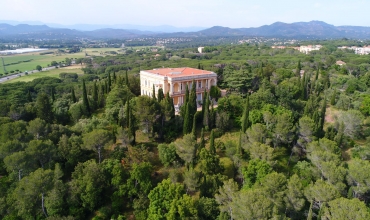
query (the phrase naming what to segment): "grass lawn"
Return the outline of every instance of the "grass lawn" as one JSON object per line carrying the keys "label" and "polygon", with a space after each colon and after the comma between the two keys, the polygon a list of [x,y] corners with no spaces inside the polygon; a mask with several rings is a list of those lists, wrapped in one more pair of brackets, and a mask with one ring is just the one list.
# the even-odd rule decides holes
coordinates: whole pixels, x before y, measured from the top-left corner
{"label": "grass lawn", "polygon": [[63,68],[53,69],[48,71],[44,71],[27,75],[28,76],[23,76],[10,80],[4,83],[26,82],[29,82],[35,79],[43,77],[52,77],[59,78],[59,74],[62,73],[72,73],[83,74],[83,72],[80,67],[81,66],[76,66],[76,68]]}
{"label": "grass lawn", "polygon": [[[47,67],[52,61],[60,62],[65,61],[65,58],[85,58],[85,52],[90,56],[104,56],[108,55],[107,51],[113,51],[118,52],[122,48],[87,48],[80,52],[76,53],[68,54],[69,53],[63,54],[49,54],[41,55],[39,54],[47,51],[36,52],[6,56],[2,56],[4,60],[6,69],[9,72],[18,70],[22,72],[26,71],[30,71],[36,69],[36,66],[39,65],[43,67]],[[3,65],[0,61],[0,73],[4,75]],[[51,51],[58,51],[56,50],[48,50]]]}

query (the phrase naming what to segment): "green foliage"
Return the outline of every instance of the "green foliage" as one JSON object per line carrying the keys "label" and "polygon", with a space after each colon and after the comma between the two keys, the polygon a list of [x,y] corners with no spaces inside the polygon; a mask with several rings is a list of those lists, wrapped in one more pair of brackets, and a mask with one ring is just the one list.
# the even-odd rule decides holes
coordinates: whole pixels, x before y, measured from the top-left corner
{"label": "green foliage", "polygon": [[176,160],[177,156],[176,152],[176,148],[174,144],[172,143],[170,144],[159,144],[158,147],[158,151],[159,157],[163,165],[168,166]]}
{"label": "green foliage", "polygon": [[258,183],[268,174],[272,172],[272,169],[270,165],[265,161],[257,159],[253,160],[250,160],[246,168],[243,168],[244,183],[243,187],[246,189],[251,188],[254,184]]}
{"label": "green foliage", "polygon": [[75,168],[74,172],[72,174],[72,179],[69,184],[71,196],[72,201],[71,202],[73,206],[80,206],[80,205],[84,208],[88,210],[94,210],[99,204],[101,200],[101,194],[105,186],[106,179],[105,178],[104,173],[101,167],[94,160],[90,160],[83,163],[79,163]]}
{"label": "green foliage", "polygon": [[[182,184],[176,183],[171,183],[170,179],[165,179],[160,183],[149,193],[148,197],[150,201],[148,212],[148,219],[154,220],[163,219],[167,219],[168,216],[172,216],[176,213],[169,213],[172,212],[176,212],[176,208],[176,204],[182,197],[185,192]],[[175,204],[174,208],[172,204]]]}

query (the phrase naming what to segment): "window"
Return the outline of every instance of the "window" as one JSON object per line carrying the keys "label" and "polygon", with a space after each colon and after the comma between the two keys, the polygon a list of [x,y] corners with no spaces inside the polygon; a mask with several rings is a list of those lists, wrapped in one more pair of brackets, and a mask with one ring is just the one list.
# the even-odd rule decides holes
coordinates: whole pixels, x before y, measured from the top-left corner
{"label": "window", "polygon": [[183,85],[184,84],[180,83],[180,91],[184,90],[183,89]]}
{"label": "window", "polygon": [[199,81],[198,84],[198,88],[201,88],[201,81]]}

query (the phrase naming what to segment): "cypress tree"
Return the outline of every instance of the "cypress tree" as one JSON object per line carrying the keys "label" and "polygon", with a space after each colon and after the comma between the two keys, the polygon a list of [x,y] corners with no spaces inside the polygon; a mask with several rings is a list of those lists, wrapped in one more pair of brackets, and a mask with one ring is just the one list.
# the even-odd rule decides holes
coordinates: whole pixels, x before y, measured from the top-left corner
{"label": "cypress tree", "polygon": [[129,86],[128,73],[128,71],[126,68],[125,77],[125,83],[128,88]]}
{"label": "cypress tree", "polygon": [[96,81],[95,80],[93,87],[93,91],[92,96],[94,107],[93,105],[94,109],[96,109],[98,108],[98,91],[96,83]]}
{"label": "cypress tree", "polygon": [[85,82],[83,79],[83,105],[84,109],[83,109],[85,114],[89,116],[91,112],[88,100],[86,88]]}
{"label": "cypress tree", "polygon": [[300,72],[302,68],[301,66],[301,62],[299,59],[298,62],[296,72],[296,74],[299,78],[300,76]]}
{"label": "cypress tree", "polygon": [[335,105],[336,103],[337,90],[335,89],[334,89],[331,99],[330,103],[331,105]]}
{"label": "cypress tree", "polygon": [[125,126],[127,129],[130,125],[128,124],[130,123],[129,120],[130,109],[131,111],[129,104],[129,99],[127,98],[125,109],[125,115],[126,121]]}
{"label": "cypress tree", "polygon": [[209,151],[213,154],[216,154],[216,152],[214,140],[214,131],[212,128],[210,136],[210,146],[209,150],[210,149]]}
{"label": "cypress tree", "polygon": [[108,92],[112,91],[111,90],[112,84],[111,79],[111,75],[109,71],[108,76]]}
{"label": "cypress tree", "polygon": [[242,122],[241,127],[242,125],[242,132],[245,133],[247,128],[249,127],[249,96],[247,96],[247,98],[245,106],[243,112],[242,119],[241,117]]}
{"label": "cypress tree", "polygon": [[319,74],[320,70],[320,69],[318,66],[317,69],[315,77],[315,81],[319,80],[318,79]]}
{"label": "cypress tree", "polygon": [[164,98],[163,90],[164,89],[160,88],[158,90],[158,96],[157,94],[158,98],[158,102],[161,102]]}
{"label": "cypress tree", "polygon": [[196,87],[195,82],[193,79],[192,84],[191,90],[189,98],[190,110],[190,116],[193,117],[197,110],[197,106],[196,99],[197,99],[196,94]]}
{"label": "cypress tree", "polygon": [[261,65],[259,67],[258,71],[258,75],[261,77],[263,77],[263,63],[261,63]]}
{"label": "cypress tree", "polygon": [[133,146],[136,142],[136,134],[135,121],[134,117],[132,113],[132,111],[130,108],[129,113],[129,133],[130,137],[134,138],[133,139],[132,142]]}
{"label": "cypress tree", "polygon": [[113,83],[116,83],[117,77],[116,78],[116,74],[117,73],[113,72]]}
{"label": "cypress tree", "polygon": [[33,101],[32,98],[30,90],[28,90],[27,96],[27,100],[28,102],[32,102]]}
{"label": "cypress tree", "polygon": [[202,64],[198,63],[198,69],[201,69],[201,65]]}
{"label": "cypress tree", "polygon": [[104,93],[107,94],[109,93],[110,89],[109,87],[108,89],[108,84],[106,80],[104,82]]}
{"label": "cypress tree", "polygon": [[324,97],[324,99],[320,114],[320,126],[319,131],[321,135],[319,136],[323,136],[323,129],[325,120],[326,108],[326,97]]}
{"label": "cypress tree", "polygon": [[204,117],[204,113],[206,102],[207,92],[205,88],[202,99],[202,117]]}
{"label": "cypress tree", "polygon": [[155,87],[153,83],[153,85],[152,98],[155,100],[157,100],[155,92]]}
{"label": "cypress tree", "polygon": [[196,140],[197,135],[196,134],[196,118],[197,118],[195,114],[193,117],[192,131],[191,132],[193,135]]}
{"label": "cypress tree", "polygon": [[183,134],[185,135],[189,133],[190,133],[191,120],[189,107],[189,103],[187,103],[186,106],[186,112],[184,120],[183,130]]}
{"label": "cypress tree", "polygon": [[173,100],[170,96],[168,91],[165,98],[166,100],[167,98],[167,104],[170,106],[168,106],[170,110],[170,114],[169,112],[170,118],[174,118],[175,116],[175,110]]}
{"label": "cypress tree", "polygon": [[76,103],[77,99],[76,101],[75,91],[74,93],[74,89],[72,86],[71,93],[71,99],[73,103]]}
{"label": "cypress tree", "polygon": [[212,101],[211,108],[209,115],[209,128],[211,129],[213,128],[215,124],[215,120],[216,112],[215,112],[213,103]]}
{"label": "cypress tree", "polygon": [[242,150],[242,132],[240,129],[239,136],[239,137],[237,149],[237,154],[239,155],[243,154],[240,152],[242,152],[241,148]]}
{"label": "cypress tree", "polygon": [[104,86],[102,85],[99,90],[97,104],[98,108],[101,107],[105,106],[104,105]]}
{"label": "cypress tree", "polygon": [[52,104],[55,100],[55,91],[53,86],[51,89],[51,94]]}
{"label": "cypress tree", "polygon": [[50,102],[50,100],[47,94],[42,92],[38,94],[35,105],[36,109],[36,113],[37,117],[44,120],[48,123],[52,123],[53,119],[53,115],[52,106]]}
{"label": "cypress tree", "polygon": [[201,132],[201,134],[199,148],[199,153],[201,149],[204,148],[205,148],[205,141],[204,134],[204,130],[202,127]]}
{"label": "cypress tree", "polygon": [[344,131],[344,124],[342,121],[340,125],[339,124],[338,132],[334,139],[338,146],[341,147],[343,141]]}
{"label": "cypress tree", "polygon": [[188,84],[186,84],[185,93],[185,100],[184,104],[187,104],[189,101],[189,91]]}
{"label": "cypress tree", "polygon": [[312,208],[313,202],[311,202],[309,209],[308,215],[307,216],[307,220],[312,220],[313,216],[313,213]]}
{"label": "cypress tree", "polygon": [[306,100],[306,95],[307,91],[306,86],[306,74],[305,72],[301,81],[301,98],[302,100]]}
{"label": "cypress tree", "polygon": [[203,122],[203,126],[207,127],[208,130],[209,127],[209,118],[210,120],[209,109],[210,101],[208,96],[210,95],[207,94],[205,107],[204,108]]}

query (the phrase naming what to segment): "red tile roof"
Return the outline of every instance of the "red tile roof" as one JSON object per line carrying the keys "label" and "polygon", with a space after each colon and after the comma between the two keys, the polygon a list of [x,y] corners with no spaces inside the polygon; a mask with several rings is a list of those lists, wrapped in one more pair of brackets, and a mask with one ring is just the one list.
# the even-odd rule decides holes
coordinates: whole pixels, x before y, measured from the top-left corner
{"label": "red tile roof", "polygon": [[149,70],[145,70],[145,72],[150,72],[148,73],[156,74],[169,77],[172,78],[189,76],[196,75],[212,74],[214,72],[209,71],[192,68],[187,67],[183,67],[181,68],[164,68]]}

